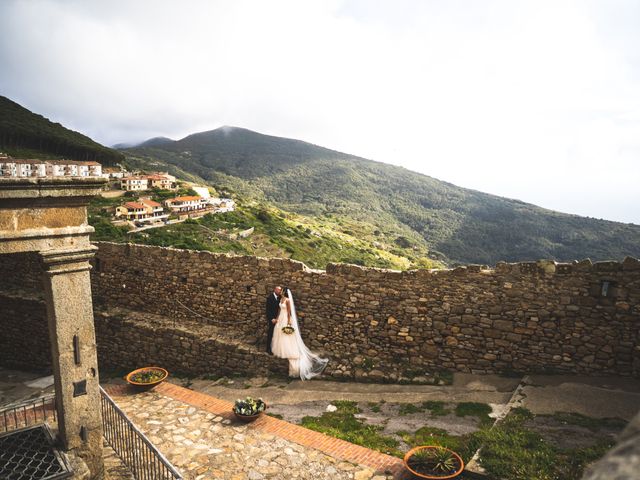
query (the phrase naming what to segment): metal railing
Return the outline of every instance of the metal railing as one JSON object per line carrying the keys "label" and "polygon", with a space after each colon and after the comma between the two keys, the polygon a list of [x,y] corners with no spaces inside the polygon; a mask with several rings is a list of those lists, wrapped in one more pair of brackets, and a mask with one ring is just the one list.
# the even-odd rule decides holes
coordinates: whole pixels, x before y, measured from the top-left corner
{"label": "metal railing", "polygon": [[8,406],[0,410],[0,431],[8,431],[44,423],[48,420],[57,421],[56,413],[55,398],[55,394],[50,394],[45,396]]}
{"label": "metal railing", "polygon": [[105,391],[100,386],[103,428],[103,434],[108,443],[131,471],[137,480],[182,480],[182,476],[174,467],[130,420]]}

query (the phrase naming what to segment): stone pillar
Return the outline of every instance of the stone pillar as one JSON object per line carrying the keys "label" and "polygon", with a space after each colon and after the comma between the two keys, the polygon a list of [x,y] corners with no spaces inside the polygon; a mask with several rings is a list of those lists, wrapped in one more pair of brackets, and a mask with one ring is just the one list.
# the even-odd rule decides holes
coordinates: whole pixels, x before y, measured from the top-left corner
{"label": "stone pillar", "polygon": [[107,179],[96,177],[4,178],[0,179],[0,254],[39,252],[44,264],[44,281],[57,403],[60,440],[74,459],[82,459],[90,470],[92,479],[103,479],[101,410],[96,349],[89,275],[89,261],[96,248],[91,246],[89,236],[94,230],[87,222],[87,206],[92,197],[100,193]]}
{"label": "stone pillar", "polygon": [[92,479],[103,479],[101,401],[99,386],[98,368],[89,269],[89,262],[98,248],[91,246],[76,248],[40,251],[44,266],[44,284],[56,395],[59,432],[65,449],[82,458],[90,469]]}

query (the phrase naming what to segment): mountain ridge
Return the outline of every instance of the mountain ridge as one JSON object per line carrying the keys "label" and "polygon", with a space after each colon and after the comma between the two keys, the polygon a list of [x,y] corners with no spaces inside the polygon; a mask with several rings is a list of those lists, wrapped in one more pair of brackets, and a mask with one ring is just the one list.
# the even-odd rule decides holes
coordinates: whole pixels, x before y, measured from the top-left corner
{"label": "mountain ridge", "polygon": [[27,109],[6,97],[0,95],[0,150],[16,157],[63,158],[75,160],[86,160],[97,161],[109,166],[124,160],[124,155],[117,151],[104,146],[96,142],[87,136],[67,128]]}
{"label": "mountain ridge", "polygon": [[600,260],[640,255],[640,226],[588,218],[547,209],[516,199],[511,199],[457,186],[408,169],[340,152],[298,140],[262,134],[238,127],[227,127],[203,132],[198,132],[166,145],[152,148],[139,147],[122,151],[129,157],[163,162],[200,176],[219,190],[227,187],[250,196],[256,196],[299,214],[324,216],[355,220],[372,226],[371,231],[400,244],[428,247],[435,258],[445,259],[451,263],[471,263],[492,264],[502,260],[509,261],[533,260],[548,258],[565,261],[588,257]]}
{"label": "mountain ridge", "polygon": [[492,194],[472,188],[459,186],[451,182],[433,177],[427,174],[410,169],[400,165],[396,165],[343,152],[318,145],[311,142],[274,135],[264,134],[258,132],[247,128],[228,125],[223,126],[210,130],[190,134],[178,140],[174,140],[164,136],[154,137],[139,143],[125,146],[125,144],[117,144],[112,147],[124,151],[138,148],[151,147],[163,144],[170,145],[174,145],[193,137],[204,136],[210,134],[224,133],[227,135],[235,131],[240,131],[281,140],[290,140],[313,147],[344,156],[367,162],[371,162],[386,165],[418,175],[433,179],[444,184],[471,192],[489,195],[525,205],[531,206],[555,213],[589,219],[618,223],[624,224],[639,225],[632,222],[625,222],[614,220],[599,218],[561,211],[552,208],[544,207],[516,198]]}

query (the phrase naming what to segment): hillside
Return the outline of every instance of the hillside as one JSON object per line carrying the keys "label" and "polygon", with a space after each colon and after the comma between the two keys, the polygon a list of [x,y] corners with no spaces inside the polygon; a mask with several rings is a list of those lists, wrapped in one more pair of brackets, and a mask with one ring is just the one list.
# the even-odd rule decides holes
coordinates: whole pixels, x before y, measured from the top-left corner
{"label": "hillside", "polygon": [[[391,250],[359,238],[357,234],[344,234],[330,222],[288,213],[268,205],[252,202],[237,205],[236,211],[204,216],[200,218],[134,233],[127,233],[127,228],[114,226],[111,222],[111,214],[114,208],[122,202],[121,198],[95,197],[89,207],[89,222],[96,229],[91,239],[162,246],[267,257],[290,258],[301,261],[313,268],[325,268],[328,263],[349,263],[367,266],[404,270],[410,268],[439,268],[444,265],[426,258],[426,252],[395,248]],[[252,233],[245,238],[236,233],[253,229]],[[164,191],[151,192],[155,201],[162,201],[157,195]]]}
{"label": "hillside", "polygon": [[301,141],[264,135],[241,128],[223,127],[213,131],[194,134],[177,141],[164,140],[124,150],[129,161],[141,166],[149,163],[176,167],[205,179],[220,191],[235,192],[247,197],[272,203],[285,210],[330,220],[347,231],[355,222],[360,230],[356,234],[364,240],[394,243],[403,248],[429,250],[431,257],[454,263],[472,263],[493,264],[500,260],[513,261],[547,258],[565,261],[589,257],[594,260],[621,259],[627,255],[640,256],[640,226],[588,218],[551,211],[529,204],[458,187],[412,171],[338,152]]}
{"label": "hillside", "polygon": [[105,165],[112,165],[123,160],[124,156],[120,152],[103,146],[84,135],[66,128],[58,123],[54,123],[42,116],[34,113],[5,97],[0,96],[0,152],[4,152],[19,158],[62,158],[87,161],[97,161]]}

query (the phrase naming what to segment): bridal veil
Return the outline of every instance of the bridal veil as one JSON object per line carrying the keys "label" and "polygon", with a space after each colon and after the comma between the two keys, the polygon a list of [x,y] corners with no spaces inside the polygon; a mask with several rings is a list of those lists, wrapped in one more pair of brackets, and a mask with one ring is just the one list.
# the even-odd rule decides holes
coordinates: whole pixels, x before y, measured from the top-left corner
{"label": "bridal veil", "polygon": [[320,357],[309,350],[304,343],[301,336],[297,316],[293,295],[290,289],[288,289],[289,298],[291,310],[291,322],[294,329],[295,338],[300,354],[298,367],[301,379],[306,380],[318,375],[323,371],[329,360]]}

